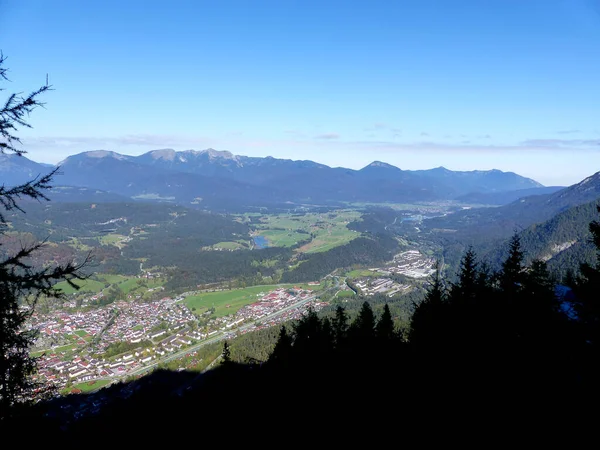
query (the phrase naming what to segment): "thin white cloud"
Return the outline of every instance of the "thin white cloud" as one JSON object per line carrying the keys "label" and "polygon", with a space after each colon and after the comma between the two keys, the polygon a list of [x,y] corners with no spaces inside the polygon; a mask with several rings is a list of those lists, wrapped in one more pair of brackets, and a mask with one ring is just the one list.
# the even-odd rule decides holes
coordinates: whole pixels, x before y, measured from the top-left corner
{"label": "thin white cloud", "polygon": [[132,146],[149,146],[159,148],[174,146],[176,147],[183,146],[209,145],[214,139],[206,137],[183,136],[173,135],[157,135],[142,134],[138,135],[127,135],[112,137],[106,137],[90,136],[86,137],[78,136],[51,136],[33,137],[24,139],[24,145],[37,147],[46,146],[77,147],[88,149],[90,148]]}
{"label": "thin white cloud", "polygon": [[589,147],[600,146],[600,139],[528,139],[530,140],[523,141],[520,145],[530,146],[550,148],[573,147]]}
{"label": "thin white cloud", "polygon": [[329,132],[331,133],[325,133],[315,136],[315,139],[330,140],[340,139],[338,138],[342,137],[337,133]]}

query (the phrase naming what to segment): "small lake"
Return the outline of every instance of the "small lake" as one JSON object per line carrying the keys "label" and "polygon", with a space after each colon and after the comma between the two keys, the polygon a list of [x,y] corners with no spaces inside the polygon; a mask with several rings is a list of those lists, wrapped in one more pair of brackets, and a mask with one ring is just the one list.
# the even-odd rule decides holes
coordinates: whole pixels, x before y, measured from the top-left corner
{"label": "small lake", "polygon": [[255,236],[254,238],[253,236],[254,243],[256,248],[261,249],[266,248],[268,247],[268,243],[267,239],[263,236]]}

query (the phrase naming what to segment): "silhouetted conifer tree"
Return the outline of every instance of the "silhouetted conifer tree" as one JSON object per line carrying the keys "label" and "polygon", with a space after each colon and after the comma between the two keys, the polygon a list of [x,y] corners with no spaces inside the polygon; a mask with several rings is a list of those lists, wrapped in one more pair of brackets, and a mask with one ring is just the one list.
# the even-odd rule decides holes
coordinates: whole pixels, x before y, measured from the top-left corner
{"label": "silhouetted conifer tree", "polygon": [[446,291],[443,282],[439,260],[435,266],[435,271],[429,284],[427,292],[423,301],[415,306],[415,310],[412,316],[409,333],[409,342],[419,346],[430,346],[435,344],[441,336],[446,318],[445,316],[447,311],[446,304]]}
{"label": "silhouetted conifer tree", "polygon": [[337,348],[340,348],[347,337],[348,325],[348,318],[344,308],[342,306],[338,305],[335,312],[335,316],[333,320],[333,327],[335,344]]}
{"label": "silhouetted conifer tree", "polygon": [[334,343],[335,343],[334,332],[330,319],[326,317],[322,320],[321,333],[321,342],[320,344],[321,352],[327,357],[332,354],[335,346]]}
{"label": "silhouetted conifer tree", "polygon": [[294,355],[305,363],[316,360],[320,357],[321,351],[320,345],[322,342],[322,324],[314,309],[309,308],[307,312],[294,326]]}
{"label": "silhouetted conifer tree", "polygon": [[386,303],[382,314],[376,325],[375,330],[375,334],[378,340],[382,342],[392,342],[396,336],[394,328],[394,324],[388,304]]}
{"label": "silhouetted conifer tree", "polygon": [[521,251],[520,238],[516,232],[512,237],[509,244],[509,254],[507,258],[503,263],[499,277],[499,287],[503,294],[509,301],[511,300],[515,301],[517,300],[512,298],[519,293],[521,289],[523,280],[523,252]]}
{"label": "silhouetted conifer tree", "polygon": [[469,248],[461,260],[457,283],[453,284],[450,289],[449,298],[450,304],[459,305],[472,304],[475,300],[479,278],[477,267],[476,255],[472,248]]}
{"label": "silhouetted conifer tree", "polygon": [[371,345],[375,335],[375,317],[372,309],[369,303],[365,300],[357,317],[349,328],[349,334],[352,339],[355,346],[362,347]]}
{"label": "silhouetted conifer tree", "polygon": [[285,326],[281,326],[279,336],[275,346],[269,358],[269,363],[271,363],[282,366],[286,366],[289,362],[292,350],[292,337],[288,334]]}

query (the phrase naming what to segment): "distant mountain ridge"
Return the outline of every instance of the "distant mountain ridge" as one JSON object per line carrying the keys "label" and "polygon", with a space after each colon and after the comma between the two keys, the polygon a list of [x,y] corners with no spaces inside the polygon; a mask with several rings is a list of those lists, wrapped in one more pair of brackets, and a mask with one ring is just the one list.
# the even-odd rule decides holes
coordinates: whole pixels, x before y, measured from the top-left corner
{"label": "distant mountain ridge", "polygon": [[[241,156],[213,149],[177,151],[170,149],[158,149],[136,156],[123,155],[109,150],[95,150],[70,156],[60,163],[60,175],[55,180],[55,184],[101,190],[130,198],[162,199],[209,209],[229,209],[270,207],[289,208],[298,205],[338,206],[351,202],[408,202],[450,200],[466,194],[503,192],[543,187],[540,183],[513,173],[496,170],[484,171],[457,172],[442,168],[415,171],[405,170],[377,160],[359,170],[331,167],[311,161]],[[21,175],[2,178],[8,184],[17,180],[24,181],[37,172],[44,173],[48,171],[47,165],[38,164],[24,157],[0,159],[0,171],[10,164],[10,171]]]}
{"label": "distant mountain ridge", "polygon": [[524,239],[528,242],[526,249],[532,256],[547,259],[555,266],[560,259],[582,248],[589,250],[582,241],[582,235],[586,233],[587,227],[594,212],[593,204],[600,202],[600,171],[578,183],[553,193],[525,197],[503,206],[486,208],[475,208],[424,220],[420,227],[423,235],[443,243],[446,261],[450,264],[456,264],[467,246],[473,245],[481,255],[491,252],[491,261],[500,261],[505,249],[505,240],[516,232],[523,233]]}
{"label": "distant mountain ridge", "polygon": [[503,205],[511,203],[519,199],[530,196],[535,195],[551,194],[565,188],[564,186],[545,186],[543,187],[539,187],[510,191],[486,193],[476,192],[471,193],[457,197],[456,200],[466,203],[485,205]]}

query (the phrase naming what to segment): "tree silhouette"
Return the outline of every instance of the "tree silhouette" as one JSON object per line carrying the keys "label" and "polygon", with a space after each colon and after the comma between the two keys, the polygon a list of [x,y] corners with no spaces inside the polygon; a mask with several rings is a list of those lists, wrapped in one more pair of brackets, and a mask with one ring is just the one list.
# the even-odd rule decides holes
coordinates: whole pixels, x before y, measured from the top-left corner
{"label": "tree silhouette", "polygon": [[409,341],[414,345],[419,346],[430,347],[443,338],[443,329],[445,325],[447,306],[447,295],[443,280],[439,260],[435,265],[435,271],[430,281],[427,292],[423,301],[416,305],[411,320],[409,335]]}
{"label": "tree silhouette", "polygon": [[335,316],[333,320],[333,328],[335,344],[337,348],[343,347],[343,344],[347,337],[348,325],[348,317],[345,310],[342,306],[338,305],[335,311]]}
{"label": "tree silhouette", "polygon": [[275,346],[271,354],[268,359],[269,363],[274,364],[285,367],[289,362],[292,350],[292,344],[293,340],[288,334],[285,326],[281,326],[279,336]]}
{"label": "tree silhouette", "polygon": [[[58,281],[66,279],[71,286],[77,288],[72,279],[83,279],[80,270],[83,265],[72,262],[65,265],[40,268],[34,267],[30,261],[33,254],[45,244],[41,243],[23,247],[17,252],[0,261],[0,418],[8,416],[13,405],[19,401],[28,401],[43,391],[42,386],[31,379],[36,370],[36,359],[30,356],[29,349],[33,344],[38,334],[37,330],[23,328],[27,320],[33,313],[38,300],[42,296],[59,298],[63,296],[62,292],[54,288],[54,284]],[[42,105],[37,98],[51,88],[47,84],[24,97],[17,93],[10,94],[0,110],[0,152],[15,154],[20,157],[25,151],[17,147],[21,140],[15,134],[19,127],[30,127],[26,119],[35,108]],[[52,179],[56,173],[55,169],[48,174],[39,176],[30,181],[14,187],[0,186],[0,204],[5,211],[23,211],[18,203],[18,199],[25,198],[40,200],[49,200],[44,192],[50,188]],[[4,55],[0,54],[0,81],[7,81]],[[4,215],[0,212],[0,236],[4,234],[8,227]]]}
{"label": "tree silhouette", "polygon": [[375,336],[375,317],[372,309],[369,303],[365,301],[362,306],[357,317],[356,318],[349,328],[348,334],[353,347],[356,349],[363,349],[359,351],[364,351],[369,348],[372,347]]}
{"label": "tree silhouette", "polygon": [[382,314],[375,327],[375,334],[377,339],[382,342],[391,342],[395,337],[394,325],[390,310],[388,304],[386,303]]}
{"label": "tree silhouette", "polygon": [[523,252],[521,251],[520,238],[516,232],[512,237],[509,243],[509,254],[507,258],[503,263],[499,277],[499,286],[501,290],[507,297],[509,299],[520,291],[523,280]]}
{"label": "tree silhouette", "polygon": [[474,300],[476,296],[479,277],[475,252],[472,248],[469,248],[461,260],[458,281],[451,286],[449,297],[450,302],[457,304],[471,304]]}

